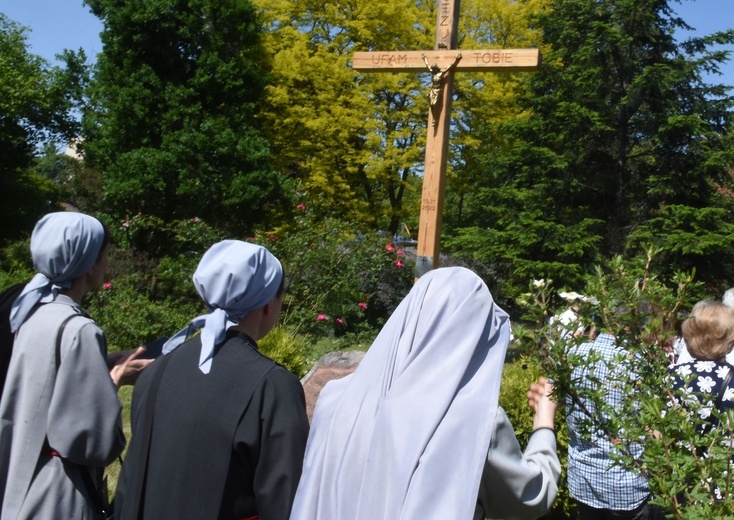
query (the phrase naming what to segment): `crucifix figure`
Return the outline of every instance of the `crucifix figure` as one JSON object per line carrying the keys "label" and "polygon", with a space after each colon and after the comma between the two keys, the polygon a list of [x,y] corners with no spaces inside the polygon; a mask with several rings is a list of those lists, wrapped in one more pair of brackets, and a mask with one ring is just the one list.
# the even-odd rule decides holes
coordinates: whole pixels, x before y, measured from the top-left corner
{"label": "crucifix figure", "polygon": [[[436,64],[430,64],[425,53],[422,57],[428,69],[432,75],[429,93],[429,100],[432,111],[437,106],[440,98],[444,78],[447,72],[451,70],[458,63],[461,58],[461,53],[459,53],[450,65],[442,69]],[[438,114],[433,114],[433,126],[437,125]]]}
{"label": "crucifix figure", "polygon": [[354,52],[352,64],[353,69],[364,72],[413,72],[428,69],[432,75],[429,93],[430,108],[429,112],[425,156],[425,162],[418,236],[416,263],[416,278],[438,266],[445,180],[446,172],[454,71],[524,72],[538,70],[540,62],[539,49],[498,49],[457,51],[457,31],[460,0],[438,0],[436,39],[433,51]]}

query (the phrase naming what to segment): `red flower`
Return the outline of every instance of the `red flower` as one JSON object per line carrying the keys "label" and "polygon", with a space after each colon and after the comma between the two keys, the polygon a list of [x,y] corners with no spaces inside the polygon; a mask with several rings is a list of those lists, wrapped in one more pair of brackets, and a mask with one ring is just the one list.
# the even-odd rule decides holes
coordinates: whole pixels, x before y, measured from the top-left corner
{"label": "red flower", "polygon": [[395,250],[393,243],[390,243],[386,245],[386,250],[389,252],[391,252]]}
{"label": "red flower", "polygon": [[318,314],[317,319],[317,321],[326,321],[328,317],[324,314]]}
{"label": "red flower", "polygon": [[364,302],[359,302],[357,305],[363,310],[367,308],[367,304]]}
{"label": "red flower", "polygon": [[336,321],[339,324],[343,324],[344,322],[345,321],[341,318],[337,318]]}
{"label": "red flower", "polygon": [[405,267],[404,266],[403,262],[399,259],[398,258],[395,262],[395,266],[399,268]]}
{"label": "red flower", "polygon": [[107,282],[103,284],[103,288],[106,289],[110,289],[112,288],[112,284],[111,282]]}
{"label": "red flower", "polygon": [[123,222],[122,227],[127,228],[128,228],[130,224],[129,221],[125,220],[127,221]]}
{"label": "red flower", "polygon": [[299,204],[298,206],[297,204],[297,209],[303,211],[307,210],[306,209],[306,206],[303,204]]}
{"label": "red flower", "polygon": [[397,249],[396,253],[399,255],[403,255],[405,254],[403,249]]}

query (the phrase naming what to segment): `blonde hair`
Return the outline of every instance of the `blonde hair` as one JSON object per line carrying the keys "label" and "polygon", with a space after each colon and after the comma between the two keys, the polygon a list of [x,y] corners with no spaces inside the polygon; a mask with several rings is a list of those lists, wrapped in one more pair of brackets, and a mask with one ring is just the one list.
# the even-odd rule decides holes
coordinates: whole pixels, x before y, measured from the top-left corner
{"label": "blonde hair", "polygon": [[734,345],[734,309],[714,300],[702,300],[693,307],[690,318],[686,319],[682,325],[682,332],[689,353],[696,359],[707,361],[719,361],[727,355]]}

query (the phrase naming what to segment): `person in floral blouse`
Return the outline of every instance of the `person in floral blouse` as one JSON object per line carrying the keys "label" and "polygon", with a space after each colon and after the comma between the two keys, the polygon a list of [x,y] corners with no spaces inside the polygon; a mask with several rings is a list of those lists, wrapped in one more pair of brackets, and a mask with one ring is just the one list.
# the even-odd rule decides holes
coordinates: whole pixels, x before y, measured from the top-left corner
{"label": "person in floral blouse", "polygon": [[[671,407],[677,405],[687,409],[690,414],[698,416],[698,432],[703,435],[718,427],[720,414],[712,412],[715,408],[721,413],[734,408],[734,367],[725,360],[734,345],[734,309],[720,302],[712,300],[702,300],[695,305],[689,318],[682,323],[682,334],[693,360],[670,367],[673,391],[673,400],[667,404]],[[720,500],[725,498],[717,486],[713,493]],[[698,446],[697,454],[706,457],[706,449]]]}

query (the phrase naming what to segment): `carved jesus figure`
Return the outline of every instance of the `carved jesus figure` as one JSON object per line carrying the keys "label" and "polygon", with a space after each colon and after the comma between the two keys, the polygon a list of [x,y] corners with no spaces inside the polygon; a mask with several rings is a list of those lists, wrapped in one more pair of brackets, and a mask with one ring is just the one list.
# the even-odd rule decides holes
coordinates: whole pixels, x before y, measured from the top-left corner
{"label": "carved jesus figure", "polygon": [[459,53],[451,64],[442,69],[436,64],[430,64],[425,54],[421,55],[428,69],[432,75],[429,91],[429,99],[431,107],[436,106],[440,97],[444,77],[448,71],[456,65],[461,58],[461,53]]}

